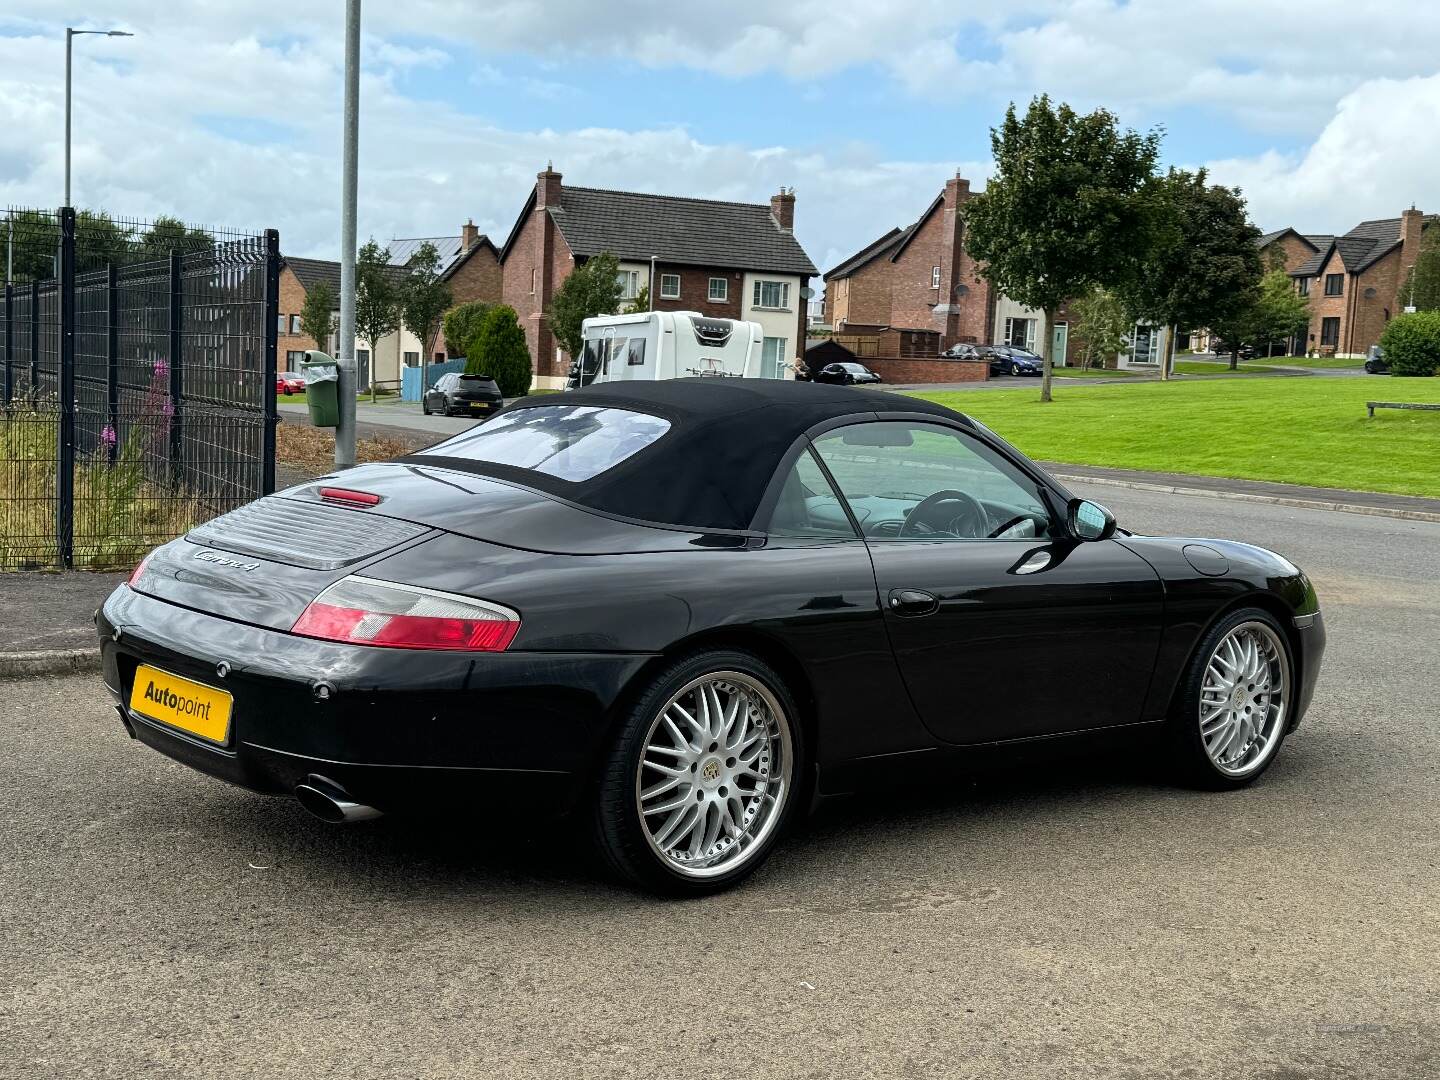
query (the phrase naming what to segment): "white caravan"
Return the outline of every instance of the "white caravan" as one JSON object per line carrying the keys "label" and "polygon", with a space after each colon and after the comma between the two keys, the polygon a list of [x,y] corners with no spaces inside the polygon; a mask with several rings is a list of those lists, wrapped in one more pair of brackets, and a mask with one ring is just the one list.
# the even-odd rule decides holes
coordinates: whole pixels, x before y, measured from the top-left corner
{"label": "white caravan", "polygon": [[776,374],[762,370],[763,330],[760,323],[704,316],[694,311],[654,311],[642,313],[593,317],[583,321],[584,350],[579,362],[572,364],[567,388],[619,380],[660,380],[697,376],[760,378]]}

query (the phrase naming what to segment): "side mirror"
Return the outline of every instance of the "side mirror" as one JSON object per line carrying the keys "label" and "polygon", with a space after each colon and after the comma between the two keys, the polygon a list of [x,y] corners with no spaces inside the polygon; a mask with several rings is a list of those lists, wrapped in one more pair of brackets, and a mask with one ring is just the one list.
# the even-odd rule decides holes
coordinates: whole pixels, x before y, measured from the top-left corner
{"label": "side mirror", "polygon": [[1097,503],[1081,499],[1074,499],[1069,504],[1067,510],[1067,525],[1069,533],[1076,539],[1082,541],[1099,541],[1108,539],[1114,535],[1117,525],[1113,514],[1105,507]]}

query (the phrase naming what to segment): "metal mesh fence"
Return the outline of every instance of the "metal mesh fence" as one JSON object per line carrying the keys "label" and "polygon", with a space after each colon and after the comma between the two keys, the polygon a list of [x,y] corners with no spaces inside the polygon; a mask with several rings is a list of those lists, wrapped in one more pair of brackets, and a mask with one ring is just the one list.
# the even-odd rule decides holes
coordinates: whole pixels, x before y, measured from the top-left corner
{"label": "metal mesh fence", "polygon": [[0,223],[9,280],[0,317],[0,356],[4,365],[4,408],[0,426],[0,570],[63,566],[112,567],[132,564],[144,551],[273,488],[275,336],[279,257],[277,236],[190,227],[163,218],[151,224],[62,211],[11,210]]}

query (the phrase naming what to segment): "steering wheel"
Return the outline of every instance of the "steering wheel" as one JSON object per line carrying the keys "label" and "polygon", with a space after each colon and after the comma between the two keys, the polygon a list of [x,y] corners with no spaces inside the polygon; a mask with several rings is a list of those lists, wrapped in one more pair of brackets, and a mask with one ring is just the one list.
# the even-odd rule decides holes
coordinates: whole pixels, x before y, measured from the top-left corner
{"label": "steering wheel", "polygon": [[938,491],[925,498],[910,511],[898,533],[900,538],[942,535],[964,538],[979,538],[985,536],[989,528],[989,517],[976,499],[964,492],[952,489]]}

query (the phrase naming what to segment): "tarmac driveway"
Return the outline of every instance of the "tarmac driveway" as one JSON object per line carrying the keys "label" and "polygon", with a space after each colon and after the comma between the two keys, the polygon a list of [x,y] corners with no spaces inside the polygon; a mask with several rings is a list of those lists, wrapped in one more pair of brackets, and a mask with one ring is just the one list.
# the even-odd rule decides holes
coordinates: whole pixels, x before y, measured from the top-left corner
{"label": "tarmac driveway", "polygon": [[1235,795],[1205,795],[1160,784],[1134,756],[1070,750],[900,796],[862,797],[827,807],[741,891],[697,902],[661,902],[600,883],[573,864],[573,839],[508,820],[396,821],[338,830],[309,819],[293,802],[252,796],[179,767],[125,738],[94,677],[0,683],[0,1072],[8,1078],[177,1076],[320,1077],[1149,1077],[1412,1080],[1440,1075],[1440,742],[1434,643],[1440,640],[1440,525],[1094,487],[1135,530],[1229,535],[1277,547],[1308,567],[1322,595],[1332,643],[1313,710],[1263,782]]}

